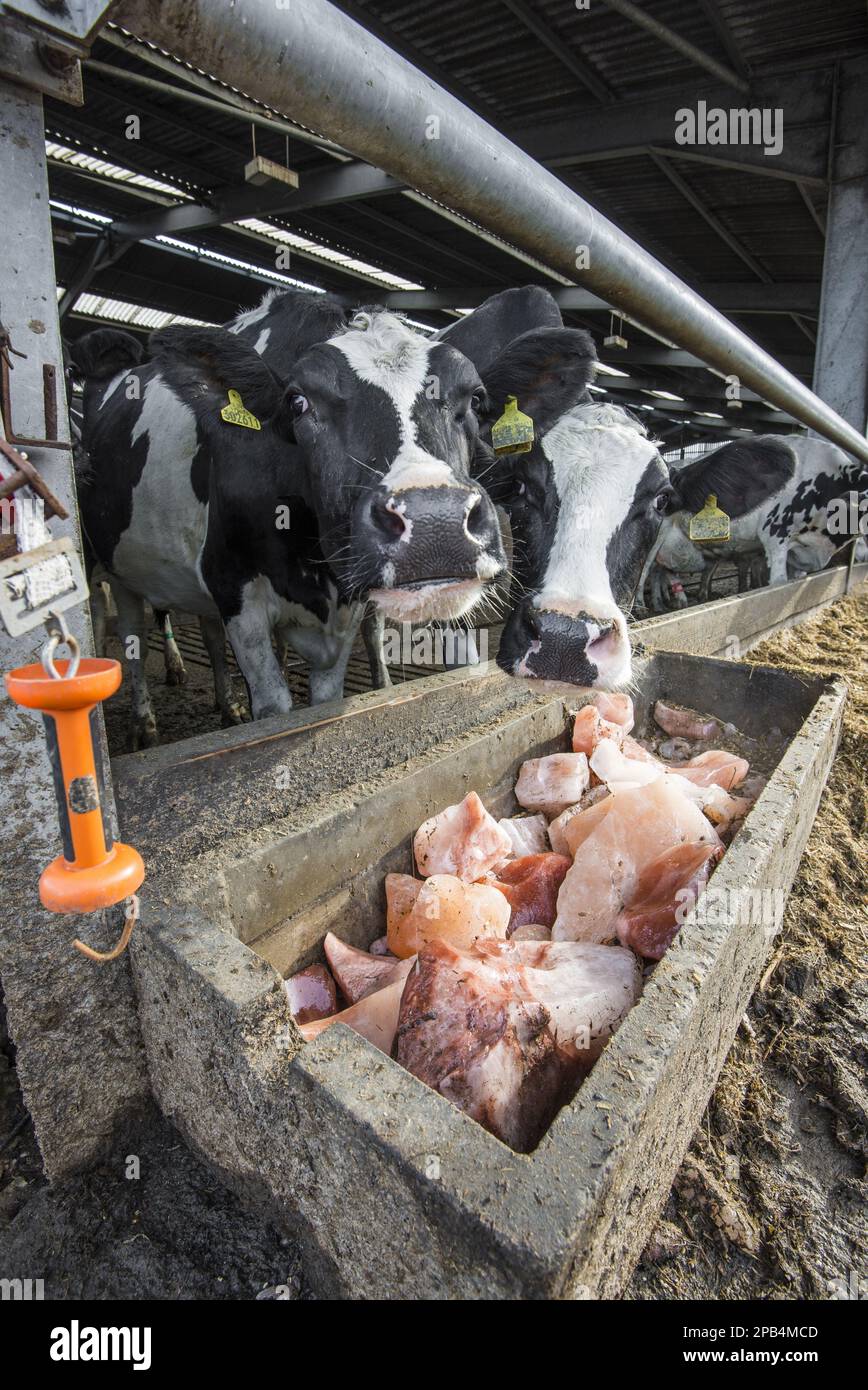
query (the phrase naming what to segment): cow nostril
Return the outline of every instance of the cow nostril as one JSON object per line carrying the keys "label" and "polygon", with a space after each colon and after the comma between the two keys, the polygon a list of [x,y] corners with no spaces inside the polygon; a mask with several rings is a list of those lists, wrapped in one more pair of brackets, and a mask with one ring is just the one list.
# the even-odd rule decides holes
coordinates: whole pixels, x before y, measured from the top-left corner
{"label": "cow nostril", "polygon": [[401,538],[407,530],[407,523],[401,512],[392,503],[375,500],[372,504],[370,512],[371,520],[376,529],[382,533],[388,540],[393,541]]}
{"label": "cow nostril", "polygon": [[477,499],[466,517],[466,529],[471,538],[481,543],[486,540],[488,530],[486,509],[481,498]]}

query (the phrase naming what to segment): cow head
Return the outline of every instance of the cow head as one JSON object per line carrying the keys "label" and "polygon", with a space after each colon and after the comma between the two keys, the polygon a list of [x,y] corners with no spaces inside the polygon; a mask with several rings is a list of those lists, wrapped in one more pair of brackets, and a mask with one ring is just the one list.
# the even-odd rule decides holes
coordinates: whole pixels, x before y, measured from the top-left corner
{"label": "cow head", "polygon": [[684,469],[673,479],[644,427],[618,406],[592,404],[587,394],[596,354],[589,336],[576,330],[540,329],[523,334],[501,354],[484,376],[490,399],[489,422],[498,415],[508,394],[517,396],[520,409],[535,420],[535,440],[530,452],[501,456],[486,482],[492,494],[508,511],[514,539],[514,571],[521,593],[503,632],[497,661],[508,673],[612,689],[630,679],[631,657],[625,614],[664,515],[686,508],[697,512],[712,491],[731,518],[745,515],[792,478],[793,460],[784,450],[764,457],[762,467],[741,467],[739,458],[718,450]]}
{"label": "cow head", "polygon": [[[344,330],[302,352],[283,381],[251,347],[226,330],[168,329],[151,337],[151,351],[175,362],[174,384],[212,428],[229,389],[237,390],[245,407],[267,422],[268,435],[256,444],[291,452],[293,484],[318,517],[322,552],[337,577],[342,597],[348,599],[368,594],[394,619],[457,618],[474,607],[506,565],[495,508],[484,490],[471,480],[471,470],[490,457],[479,439],[479,415],[487,398],[475,367],[452,346],[430,343],[391,314],[376,310],[357,313]],[[246,431],[229,429],[226,444],[239,446]]]}
{"label": "cow head", "polygon": [[304,454],[313,507],[327,522],[322,531],[323,551],[348,593],[367,592],[393,619],[457,618],[473,608],[506,565],[497,517],[488,495],[470,476],[491,458],[479,441],[479,420],[487,399],[477,370],[461,352],[446,343],[431,343],[388,312],[374,310],[355,313],[346,329],[303,353],[293,366],[282,403],[279,428],[285,429]]}

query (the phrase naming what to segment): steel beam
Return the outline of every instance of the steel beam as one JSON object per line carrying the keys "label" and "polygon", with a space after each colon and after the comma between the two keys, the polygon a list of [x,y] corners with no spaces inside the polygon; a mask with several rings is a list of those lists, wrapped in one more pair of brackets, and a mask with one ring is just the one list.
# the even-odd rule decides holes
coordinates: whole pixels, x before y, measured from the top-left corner
{"label": "steel beam", "polygon": [[[804,314],[810,317],[818,313],[820,286],[810,282],[797,282],[768,284],[745,282],[700,284],[697,289],[714,306],[729,313],[777,315]],[[405,311],[446,311],[462,307],[475,308],[502,287],[473,285],[418,291],[398,291],[389,293],[384,299],[388,306]],[[546,286],[562,309],[579,313],[609,311],[610,306],[591,291],[576,287]],[[450,254],[444,246],[443,253]]]}
{"label": "steel beam", "polygon": [[292,213],[336,203],[344,203],[399,191],[404,186],[400,180],[359,161],[339,166],[335,165],[305,176],[303,186],[294,191],[283,185],[269,186],[242,185],[235,189],[221,191],[211,204],[187,203],[112,224],[112,236],[131,242],[159,235],[180,236],[202,228],[229,224],[249,217]]}
{"label": "steel beam", "polygon": [[868,60],[863,58],[841,65],[834,137],[818,341],[813,389],[863,436],[868,422]]}
{"label": "steel beam", "polygon": [[217,0],[178,0],[168,7],[155,0],[122,0],[115,18],[128,30],[280,108],[290,107],[295,120],[327,135],[352,153],[474,221],[575,281],[587,247],[589,263],[581,272],[585,286],[623,312],[740,381],[782,409],[868,461],[868,442],[746,335],[605,218],[500,133],[325,0],[296,0],[286,9],[240,0],[229,10]]}
{"label": "steel beam", "polygon": [[610,87],[590,65],[570,48],[538,13],[522,0],[502,0],[506,7],[555,57],[561,65],[600,101],[606,103],[612,102],[615,95]]}
{"label": "steel beam", "polygon": [[749,91],[749,84],[745,78],[658,20],[630,0],[603,0],[604,4],[650,34],[661,42],[722,81],[742,92]]}

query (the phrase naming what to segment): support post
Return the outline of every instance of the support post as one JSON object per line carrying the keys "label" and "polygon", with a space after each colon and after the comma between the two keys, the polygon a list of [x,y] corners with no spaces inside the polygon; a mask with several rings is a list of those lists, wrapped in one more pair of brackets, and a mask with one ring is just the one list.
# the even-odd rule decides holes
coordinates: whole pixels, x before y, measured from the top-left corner
{"label": "support post", "polygon": [[[0,697],[0,774],[5,812],[0,840],[0,971],[20,1082],[51,1180],[94,1159],[128,1111],[148,1095],[149,1087],[127,958],[106,966],[92,964],[70,946],[76,934],[106,950],[116,938],[116,909],[83,917],[49,914],[40,905],[37,886],[41,869],[58,854],[60,841],[51,772],[40,717],[13,704],[2,690]],[[65,447],[28,447],[28,456],[70,515],[68,522],[51,522],[53,536],[69,535],[81,550],[58,319],[44,146],[42,97],[24,87],[0,78],[0,187],[15,191],[4,203],[4,253],[0,281],[0,316],[18,352],[10,378],[15,432],[36,439],[46,438],[44,365],[55,369],[57,437]],[[0,668],[4,671],[39,659],[44,628],[11,640],[0,627]],[[64,615],[84,654],[92,653],[91,619],[84,605]],[[110,819],[117,820],[110,785]]]}
{"label": "support post", "polygon": [[842,63],[839,74],[836,115],[830,159],[831,173],[817,349],[813,391],[864,437],[868,420],[868,59]]}

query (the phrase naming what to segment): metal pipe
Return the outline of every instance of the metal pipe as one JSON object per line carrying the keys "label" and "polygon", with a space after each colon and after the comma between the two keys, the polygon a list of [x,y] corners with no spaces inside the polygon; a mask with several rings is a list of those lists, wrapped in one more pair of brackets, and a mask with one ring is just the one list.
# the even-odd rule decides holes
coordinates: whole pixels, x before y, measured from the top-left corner
{"label": "metal pipe", "polygon": [[654,18],[630,0],[602,0],[607,6],[651,34],[661,42],[689,59],[728,84],[746,94],[750,89],[749,81],[724,64],[719,62],[697,46]]}
{"label": "metal pipe", "polygon": [[[732,375],[775,405],[868,463],[868,441],[754,342],[548,170],[325,0],[296,0],[286,9],[247,0],[236,0],[231,9],[216,0],[124,0],[113,17],[128,30],[282,109],[292,109],[295,119],[323,132],[357,156],[405,181],[522,249],[605,299],[610,305],[692,352],[725,375]],[[577,259],[583,263],[587,247],[588,268],[577,271]]]}

